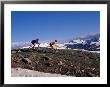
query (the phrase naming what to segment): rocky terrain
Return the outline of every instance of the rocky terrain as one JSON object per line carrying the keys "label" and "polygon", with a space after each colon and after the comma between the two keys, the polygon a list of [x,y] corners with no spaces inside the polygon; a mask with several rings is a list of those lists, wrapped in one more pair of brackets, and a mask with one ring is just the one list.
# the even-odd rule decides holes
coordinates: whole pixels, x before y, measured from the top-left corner
{"label": "rocky terrain", "polygon": [[100,75],[100,54],[98,53],[87,52],[85,51],[70,49],[57,49],[38,47],[40,48],[34,48],[36,49],[31,48],[19,49],[15,49],[11,50],[11,67],[13,68],[17,68],[19,67],[24,69],[28,69],[36,71],[38,71],[46,73],[60,74],[69,76],[82,77],[99,77]]}

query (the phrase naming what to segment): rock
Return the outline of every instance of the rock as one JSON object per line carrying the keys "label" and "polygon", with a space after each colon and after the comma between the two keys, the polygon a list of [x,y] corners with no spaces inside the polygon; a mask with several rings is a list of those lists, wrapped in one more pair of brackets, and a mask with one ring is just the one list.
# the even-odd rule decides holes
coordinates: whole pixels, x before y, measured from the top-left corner
{"label": "rock", "polygon": [[16,53],[16,51],[12,51],[12,53]]}
{"label": "rock", "polygon": [[52,65],[50,63],[46,63],[44,64],[48,67]]}
{"label": "rock", "polygon": [[84,72],[84,70],[81,71]]}
{"label": "rock", "polygon": [[94,77],[95,75],[89,72],[87,74],[88,77]]}
{"label": "rock", "polygon": [[44,56],[42,57],[46,60],[50,60],[52,58],[46,57],[48,56]]}
{"label": "rock", "polygon": [[23,52],[20,50],[18,50],[18,52]]}
{"label": "rock", "polygon": [[22,62],[24,62],[26,64],[31,64],[32,62],[30,59],[26,58],[22,58]]}
{"label": "rock", "polygon": [[63,62],[61,61],[57,64],[59,65],[63,65]]}
{"label": "rock", "polygon": [[61,74],[67,74],[68,70],[68,68],[62,67],[60,67],[60,70]]}
{"label": "rock", "polygon": [[[60,48],[60,50],[47,48],[38,48],[34,49],[30,48],[31,49],[18,49],[12,50],[11,61],[12,59],[11,64],[12,68],[19,67],[21,68],[34,70],[48,73],[54,73],[68,75],[79,77],[79,76],[82,77],[91,77],[89,76],[95,77],[99,77],[100,75],[100,54],[98,53],[92,53],[83,51],[75,50],[65,49],[61,50]],[[21,50],[21,52],[18,52],[18,50]],[[13,52],[14,50],[15,52],[15,53]],[[92,56],[92,60],[91,58]]]}

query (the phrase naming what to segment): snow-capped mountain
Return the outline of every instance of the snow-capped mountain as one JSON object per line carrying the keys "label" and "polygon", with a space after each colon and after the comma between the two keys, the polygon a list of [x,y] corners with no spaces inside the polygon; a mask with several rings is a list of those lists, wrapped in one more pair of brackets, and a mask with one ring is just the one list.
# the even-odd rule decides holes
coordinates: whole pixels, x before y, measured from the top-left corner
{"label": "snow-capped mountain", "polygon": [[28,47],[32,44],[29,42],[12,42],[11,45],[11,49],[15,49]]}
{"label": "snow-capped mountain", "polygon": [[[70,39],[72,40],[65,41],[62,43],[59,42],[61,41],[58,41],[59,49],[81,49],[91,51],[100,51],[100,34],[87,34],[89,35],[82,36],[75,39]],[[27,48],[33,47],[32,46],[31,42],[27,41],[29,42],[16,42],[12,43],[11,49],[12,48],[13,49],[20,48],[24,48],[22,49]],[[41,47],[45,47],[50,48],[49,41],[45,42],[41,42],[39,46]]]}
{"label": "snow-capped mountain", "polygon": [[89,35],[88,35],[74,39],[69,41],[69,43],[67,43],[64,45],[68,47],[66,48],[77,49],[82,49],[92,51],[99,51],[100,49],[100,34],[91,34]]}
{"label": "snow-capped mountain", "polygon": [[89,41],[89,40],[93,42],[98,42],[100,38],[100,34],[98,33],[94,33],[92,34],[88,34],[84,36],[78,37],[83,40]]}

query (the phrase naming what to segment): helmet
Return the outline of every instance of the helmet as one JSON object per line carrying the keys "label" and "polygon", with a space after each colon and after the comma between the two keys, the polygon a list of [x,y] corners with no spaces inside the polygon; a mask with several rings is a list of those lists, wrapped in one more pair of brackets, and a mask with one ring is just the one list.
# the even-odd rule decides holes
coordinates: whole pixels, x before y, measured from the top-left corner
{"label": "helmet", "polygon": [[54,41],[57,42],[57,40]]}
{"label": "helmet", "polygon": [[40,40],[38,38],[35,40]]}

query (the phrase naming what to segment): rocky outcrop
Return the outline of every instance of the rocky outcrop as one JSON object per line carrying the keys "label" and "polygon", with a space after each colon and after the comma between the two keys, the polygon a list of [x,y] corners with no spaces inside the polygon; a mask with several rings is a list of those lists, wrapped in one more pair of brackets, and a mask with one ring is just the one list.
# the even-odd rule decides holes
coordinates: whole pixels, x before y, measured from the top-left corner
{"label": "rocky outcrop", "polygon": [[14,49],[12,50],[11,59],[11,67],[14,68],[20,67],[21,68],[28,69],[32,70],[39,71],[47,73],[61,74],[64,75],[80,77],[99,77],[100,75],[100,54],[98,53],[85,52],[85,51],[69,49],[59,49],[43,48],[38,48],[34,49],[30,48],[25,48],[27,49]]}

